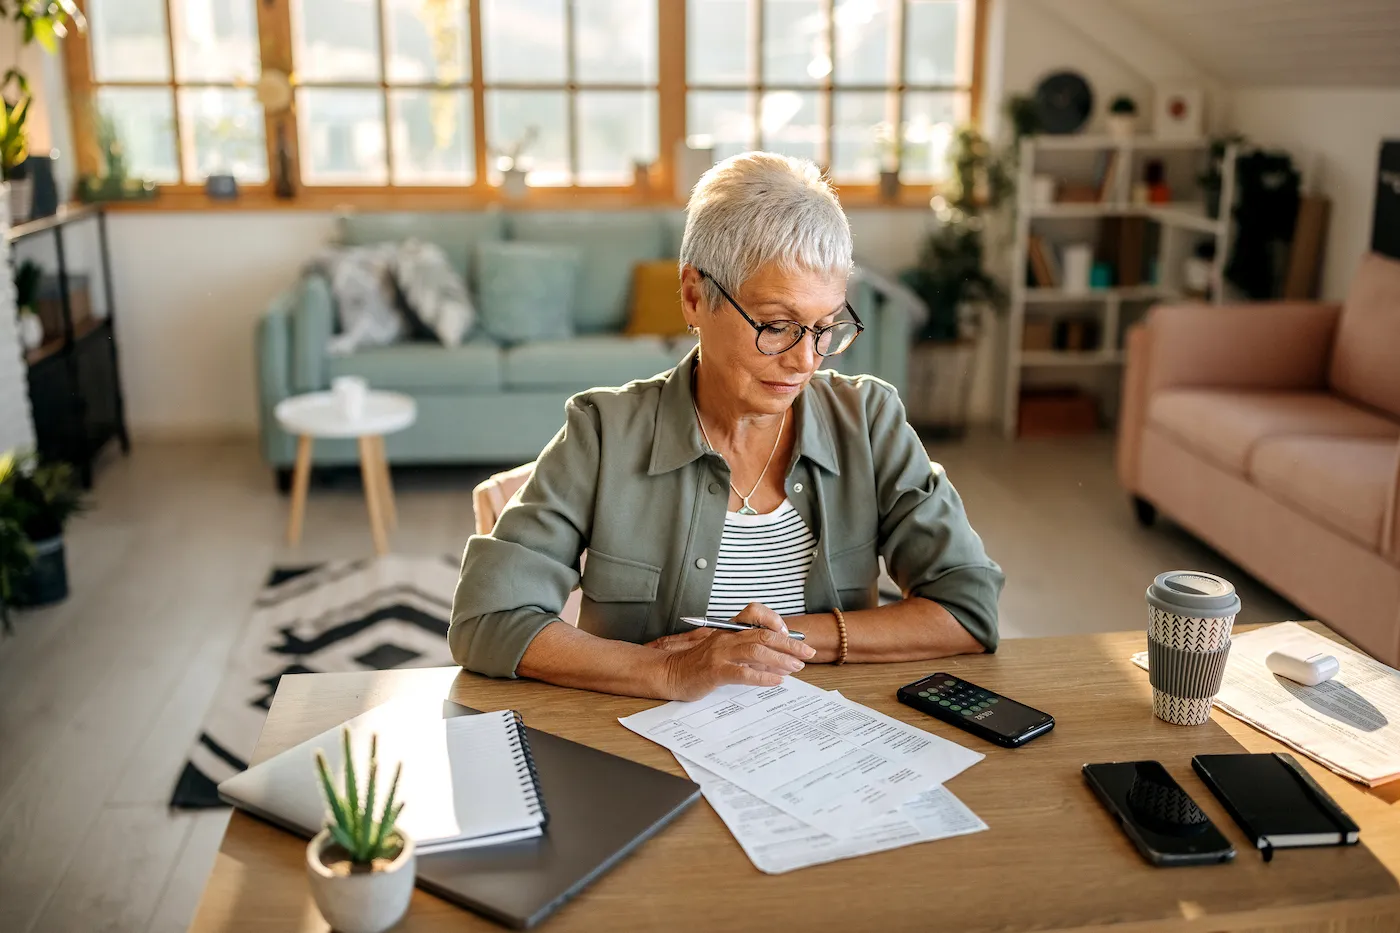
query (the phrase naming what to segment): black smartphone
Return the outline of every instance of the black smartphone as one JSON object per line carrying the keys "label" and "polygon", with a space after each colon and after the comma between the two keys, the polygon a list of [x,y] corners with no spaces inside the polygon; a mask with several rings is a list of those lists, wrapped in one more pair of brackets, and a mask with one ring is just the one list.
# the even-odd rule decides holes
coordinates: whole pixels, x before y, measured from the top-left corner
{"label": "black smartphone", "polygon": [[1103,804],[1118,821],[1139,852],[1152,864],[1165,867],[1223,863],[1234,859],[1235,850],[1188,794],[1157,760],[1092,764],[1084,764],[1082,771],[1088,783]]}
{"label": "black smartphone", "polygon": [[938,672],[898,689],[896,698],[901,702],[1003,747],[1016,748],[1054,728],[1054,720],[1049,714],[1017,702],[1005,696],[944,672]]}

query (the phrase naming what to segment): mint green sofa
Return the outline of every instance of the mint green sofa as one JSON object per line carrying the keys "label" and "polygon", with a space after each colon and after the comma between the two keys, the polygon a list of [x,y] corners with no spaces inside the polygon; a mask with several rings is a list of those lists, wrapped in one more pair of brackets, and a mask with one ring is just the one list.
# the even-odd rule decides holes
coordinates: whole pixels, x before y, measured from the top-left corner
{"label": "mint green sofa", "polygon": [[[331,295],[324,277],[307,276],[276,298],[258,322],[256,341],[261,451],[284,483],[295,454],[295,440],[279,428],[272,413],[277,403],[289,396],[328,388],[333,377],[360,375],[373,387],[412,394],[419,407],[415,425],[386,439],[387,457],[395,464],[516,464],[534,459],[563,423],[565,400],[577,391],[649,377],[674,365],[693,344],[691,340],[623,336],[632,271],[636,262],[677,257],[684,220],[680,211],[633,210],[609,212],[364,213],[341,218],[339,239],[346,244],[365,244],[413,237],[442,247],[474,293],[473,258],[476,244],[489,239],[569,244],[581,252],[581,270],[576,297],[575,338],[502,347],[480,336],[453,350],[431,342],[408,342],[337,357],[325,351],[335,322]],[[875,374],[902,389],[906,379],[912,313],[900,302],[882,300],[881,287],[856,275],[848,294],[867,329],[851,350],[832,361],[843,371]],[[351,465],[358,461],[354,441],[321,440],[313,448],[317,466]]]}

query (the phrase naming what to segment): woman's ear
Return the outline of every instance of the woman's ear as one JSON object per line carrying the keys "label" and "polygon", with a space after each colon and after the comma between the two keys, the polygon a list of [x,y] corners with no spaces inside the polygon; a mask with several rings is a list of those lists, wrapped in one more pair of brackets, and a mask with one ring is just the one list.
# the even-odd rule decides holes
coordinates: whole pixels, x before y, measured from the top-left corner
{"label": "woman's ear", "polygon": [[682,309],[686,324],[690,327],[700,327],[708,310],[704,296],[703,279],[696,267],[686,264],[681,271],[680,290]]}

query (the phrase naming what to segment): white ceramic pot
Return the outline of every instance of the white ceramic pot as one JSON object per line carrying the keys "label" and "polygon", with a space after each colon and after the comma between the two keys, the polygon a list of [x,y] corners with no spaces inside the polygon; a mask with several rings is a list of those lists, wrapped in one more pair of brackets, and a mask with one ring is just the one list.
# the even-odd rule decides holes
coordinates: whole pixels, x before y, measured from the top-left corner
{"label": "white ceramic pot", "polygon": [[33,202],[33,180],[29,178],[22,179],[12,179],[8,182],[9,192],[10,221],[15,224],[23,223],[29,219]]}
{"label": "white ceramic pot", "polygon": [[1136,134],[1137,114],[1127,114],[1109,113],[1106,118],[1107,129],[1110,137],[1118,141],[1131,141]]}
{"label": "white ceramic pot", "polygon": [[353,874],[337,874],[322,861],[322,853],[335,844],[328,831],[322,830],[307,846],[307,868],[311,890],[318,909],[331,928],[339,933],[384,933],[400,920],[409,906],[416,875],[416,858],[414,843],[404,836],[402,851],[386,869]]}
{"label": "white ceramic pot", "polygon": [[527,191],[527,185],[528,171],[521,169],[513,168],[503,172],[501,188],[504,196],[513,200],[523,198]]}
{"label": "white ceramic pot", "polygon": [[18,328],[21,341],[26,350],[34,350],[44,343],[44,330],[43,323],[36,314],[31,311],[23,311],[18,318]]}

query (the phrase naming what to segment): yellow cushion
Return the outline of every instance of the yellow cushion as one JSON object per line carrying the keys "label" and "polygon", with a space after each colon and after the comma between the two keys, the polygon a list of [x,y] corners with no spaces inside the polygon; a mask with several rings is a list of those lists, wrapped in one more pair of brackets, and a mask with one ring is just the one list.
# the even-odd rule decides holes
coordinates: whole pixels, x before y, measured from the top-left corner
{"label": "yellow cushion", "polygon": [[686,326],[681,309],[677,263],[673,260],[638,262],[634,267],[631,294],[631,305],[625,333],[634,336],[645,335],[674,336],[685,332]]}

